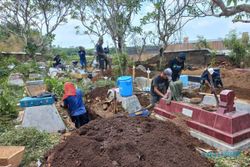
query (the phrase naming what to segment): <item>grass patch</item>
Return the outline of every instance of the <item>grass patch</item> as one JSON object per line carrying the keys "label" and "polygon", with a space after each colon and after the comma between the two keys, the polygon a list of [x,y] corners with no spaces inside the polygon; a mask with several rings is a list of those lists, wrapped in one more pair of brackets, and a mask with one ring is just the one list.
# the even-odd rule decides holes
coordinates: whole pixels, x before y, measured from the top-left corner
{"label": "grass patch", "polygon": [[239,156],[231,157],[221,157],[209,158],[215,162],[215,167],[231,167],[235,166],[236,167],[236,166],[243,167],[249,167],[250,165],[250,150],[246,150],[248,151],[243,151]]}
{"label": "grass patch", "polygon": [[43,157],[46,152],[54,146],[54,145],[59,143],[59,135],[52,134],[41,132],[35,129],[29,128],[22,128],[18,129],[13,129],[0,135],[0,145],[9,146],[25,146],[25,153],[22,161],[21,166],[29,166],[32,162],[36,162],[38,159],[43,160]]}

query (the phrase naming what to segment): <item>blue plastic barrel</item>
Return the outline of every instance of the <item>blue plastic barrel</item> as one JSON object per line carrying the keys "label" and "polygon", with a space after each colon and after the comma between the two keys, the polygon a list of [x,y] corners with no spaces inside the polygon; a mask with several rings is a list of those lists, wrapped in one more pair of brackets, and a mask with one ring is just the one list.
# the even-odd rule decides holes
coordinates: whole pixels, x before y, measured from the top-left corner
{"label": "blue plastic barrel", "polygon": [[187,87],[188,85],[188,75],[181,75],[180,78],[181,82],[182,80],[183,86],[183,87]]}
{"label": "blue plastic barrel", "polygon": [[126,97],[134,95],[133,94],[133,90],[132,77],[130,76],[122,76],[118,78],[117,81],[117,85],[119,89],[119,92],[122,97]]}

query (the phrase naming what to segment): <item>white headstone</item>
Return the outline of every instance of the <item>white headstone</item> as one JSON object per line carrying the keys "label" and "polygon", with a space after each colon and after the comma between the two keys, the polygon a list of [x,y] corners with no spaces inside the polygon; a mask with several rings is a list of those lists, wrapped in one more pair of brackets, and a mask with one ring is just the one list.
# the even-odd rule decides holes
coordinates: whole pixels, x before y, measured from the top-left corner
{"label": "white headstone", "polygon": [[127,112],[132,113],[133,113],[142,109],[142,107],[136,95],[131,95],[133,96],[126,97],[122,97],[122,106]]}

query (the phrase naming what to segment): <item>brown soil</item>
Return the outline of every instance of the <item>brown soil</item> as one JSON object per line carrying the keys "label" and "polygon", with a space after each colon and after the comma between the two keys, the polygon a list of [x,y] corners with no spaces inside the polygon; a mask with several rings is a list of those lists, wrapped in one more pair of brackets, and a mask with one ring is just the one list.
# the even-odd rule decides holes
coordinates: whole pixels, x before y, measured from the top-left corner
{"label": "brown soil", "polygon": [[99,100],[103,100],[107,97],[107,93],[110,88],[107,86],[105,87],[98,87],[94,89],[89,93],[86,95],[86,99],[89,100],[93,100],[97,98],[98,97],[101,99]]}
{"label": "brown soil", "polygon": [[99,117],[107,118],[109,117],[113,117],[114,114],[120,112],[124,112],[123,107],[122,109],[121,103],[115,103],[114,99],[113,101],[109,103],[107,102],[107,107],[104,108],[104,102],[107,101],[106,97],[107,97],[107,93],[110,88],[107,86],[105,87],[98,87],[94,89],[89,93],[86,96],[86,101],[85,99],[86,104],[86,108],[90,115],[91,119],[91,120],[95,119]]}
{"label": "brown soil", "polygon": [[[135,69],[135,77],[146,77],[146,79],[148,74],[144,72],[139,69]],[[130,68],[129,67],[128,72],[132,77],[133,71],[133,70],[134,69]],[[150,78],[151,78],[155,75],[154,74],[152,71],[150,74]]]}
{"label": "brown soil", "polygon": [[230,89],[235,91],[236,97],[243,99],[250,100],[250,72],[244,72],[238,71],[234,69],[230,70],[224,69],[222,71],[222,78],[224,85],[224,86],[226,89]]}
{"label": "brown soil", "polygon": [[245,89],[249,89],[250,91],[250,72],[243,72],[235,70],[229,70],[223,69],[222,72],[222,77],[225,87],[235,87]]}
{"label": "brown soil", "polygon": [[112,69],[108,69],[102,73],[104,74],[102,75],[100,71],[96,76],[92,78],[92,82],[95,82],[101,79],[103,79],[104,75],[105,76],[109,78],[112,78],[113,76]]}
{"label": "brown soil", "polygon": [[142,93],[144,94],[136,94],[136,96],[137,96],[142,107],[148,107],[146,106],[150,105],[150,95],[148,94]]}
{"label": "brown soil", "polygon": [[71,120],[68,114],[67,109],[65,109],[61,107],[60,108],[60,103],[62,102],[57,102],[56,105],[56,107],[64,122],[67,128],[72,129],[76,128],[75,127],[75,125]]}
{"label": "brown soil", "polygon": [[227,89],[234,90],[235,93],[237,98],[248,100],[250,100],[250,89],[246,89],[233,86],[228,86],[230,87],[224,87]]}
{"label": "brown soil", "polygon": [[106,167],[119,166],[134,167],[152,167],[150,166],[158,167],[173,167],[194,166],[201,167],[211,166],[215,165],[195,151],[196,144],[201,142],[187,134],[174,124],[170,122],[164,122],[147,118],[130,118],[123,116],[117,116],[117,117],[106,119],[97,119],[84,126],[77,131],[79,133],[74,133],[66,138],[65,142],[58,145],[45,156],[47,162],[47,166],[58,167],[73,167],[71,166],[80,167],[91,166]]}

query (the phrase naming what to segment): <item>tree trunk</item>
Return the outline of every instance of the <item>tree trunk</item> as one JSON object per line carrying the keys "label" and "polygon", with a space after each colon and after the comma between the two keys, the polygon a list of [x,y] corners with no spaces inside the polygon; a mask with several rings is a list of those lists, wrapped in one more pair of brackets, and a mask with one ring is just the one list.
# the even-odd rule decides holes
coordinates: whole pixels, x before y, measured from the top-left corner
{"label": "tree trunk", "polygon": [[118,36],[118,51],[121,55],[123,52],[123,38],[120,36]]}

